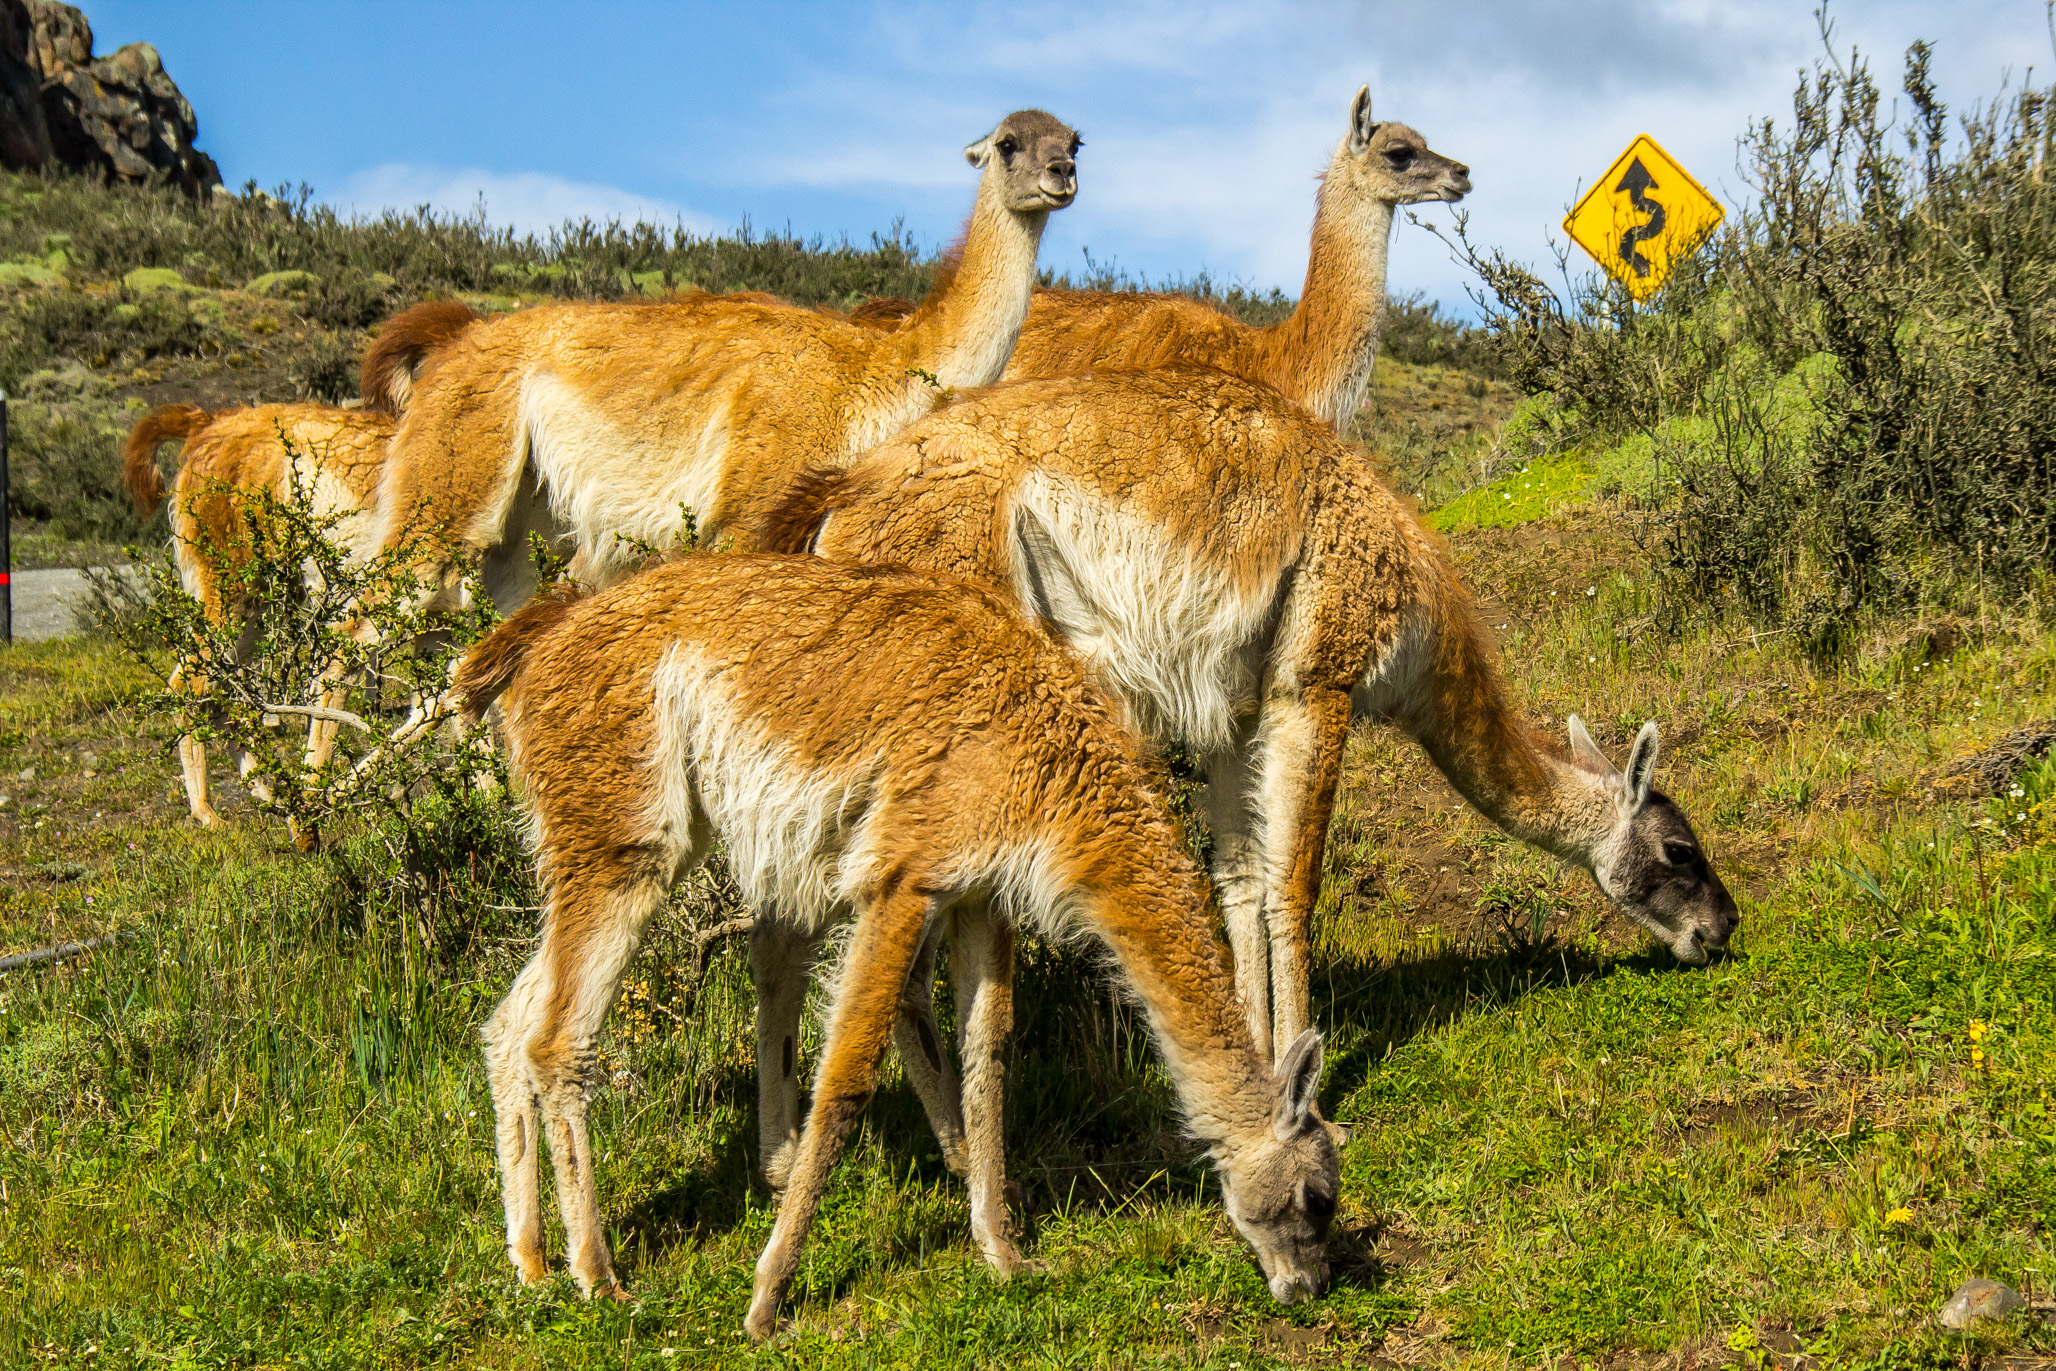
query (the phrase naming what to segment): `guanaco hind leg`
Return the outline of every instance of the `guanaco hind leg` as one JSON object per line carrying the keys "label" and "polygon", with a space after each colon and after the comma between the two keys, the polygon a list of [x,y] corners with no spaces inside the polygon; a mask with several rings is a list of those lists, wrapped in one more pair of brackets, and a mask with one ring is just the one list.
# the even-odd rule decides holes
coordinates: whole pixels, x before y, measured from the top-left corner
{"label": "guanaco hind leg", "polygon": [[773,911],[758,914],[752,924],[749,937],[750,963],[756,998],[756,1032],[759,1097],[760,1165],[768,1183],[777,1191],[785,1188],[799,1143],[799,1048],[802,1014],[809,974],[819,949],[819,937],[805,933]]}
{"label": "guanaco hind leg", "polygon": [[1253,772],[1249,756],[1251,740],[1239,736],[1230,746],[1207,759],[1206,813],[1214,846],[1213,873],[1234,960],[1235,981],[1260,1058],[1267,1061],[1272,1057],[1269,937],[1266,928],[1264,853],[1257,839]]}
{"label": "guanaco hind leg", "polygon": [[185,693],[193,699],[195,705],[180,712],[177,723],[179,729],[178,748],[184,785],[192,817],[206,827],[218,827],[223,822],[211,804],[205,744],[192,730],[199,705],[206,697],[208,688],[204,675],[190,672],[182,665],[175,669],[168,683],[170,691]]}
{"label": "guanaco hind leg", "polygon": [[777,1309],[797,1267],[800,1252],[833,1167],[851,1131],[875,1090],[882,1058],[892,1036],[902,992],[936,910],[929,899],[902,886],[859,909],[844,975],[828,1017],[827,1034],[810,1107],[772,1235],[756,1266],[753,1298],[744,1326],[760,1342],[775,1330]]}
{"label": "guanaco hind leg", "polygon": [[[596,1069],[596,1040],[645,928],[663,904],[673,876],[646,854],[629,851],[580,862],[553,890],[542,943],[485,1029],[510,1255],[525,1282],[537,1279],[545,1271],[535,1153],[539,1134],[549,1142],[571,1273],[585,1293],[612,1291],[616,1282],[599,1212],[587,1120],[587,1093]],[[705,851],[697,843],[678,869],[688,869]]]}
{"label": "guanaco hind leg", "polygon": [[[967,1176],[969,1167],[962,1089],[947,1046],[942,1041],[933,1011],[934,965],[944,928],[939,920],[923,943],[905,987],[894,1032],[894,1044],[908,1078],[940,1144],[945,1164],[954,1175]],[[951,965],[956,967],[960,954],[952,942]]]}
{"label": "guanaco hind leg", "polygon": [[1005,1202],[1003,1126],[1004,1054],[1012,1028],[1014,932],[1011,925],[982,902],[959,909],[952,920],[950,959],[963,1065],[963,1113],[969,1165],[967,1170],[972,1236],[981,1254],[1000,1275],[1009,1276],[1029,1267],[1012,1244],[1013,1233]]}
{"label": "guanaco hind leg", "polygon": [[1310,1026],[1310,924],[1320,889],[1327,832],[1334,806],[1342,758],[1353,716],[1347,691],[1310,688],[1295,697],[1267,699],[1260,751],[1259,816],[1266,872],[1264,911],[1270,940],[1272,1044],[1290,1045]]}

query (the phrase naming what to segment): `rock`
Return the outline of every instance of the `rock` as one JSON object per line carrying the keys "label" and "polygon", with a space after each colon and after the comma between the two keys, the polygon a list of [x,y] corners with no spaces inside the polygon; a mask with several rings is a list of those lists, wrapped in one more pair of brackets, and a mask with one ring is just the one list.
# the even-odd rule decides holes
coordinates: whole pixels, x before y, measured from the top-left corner
{"label": "rock", "polygon": [[322,279],[310,272],[299,270],[282,270],[263,274],[248,281],[243,288],[245,293],[265,297],[277,297],[309,293],[321,287]]}
{"label": "rock", "polygon": [[2016,1291],[2001,1283],[1984,1278],[1974,1278],[1962,1284],[1937,1313],[1937,1322],[1947,1328],[1961,1330],[1970,1328],[1976,1321],[1986,1319],[2002,1319],[2013,1312],[2026,1307],[2026,1300]]}
{"label": "rock", "polygon": [[149,43],[132,44],[107,57],[93,58],[91,27],[80,10],[53,0],[0,0],[0,164],[14,170],[74,170],[132,183],[163,179],[195,195],[221,185],[220,173],[212,159],[192,145],[198,128],[195,114]]}
{"label": "rock", "polygon": [[89,749],[79,754],[78,760],[83,767],[93,768],[98,766],[100,759],[97,753]]}
{"label": "rock", "polygon": [[36,778],[36,770],[32,767],[26,767],[17,773],[16,780],[23,782],[33,782]]}
{"label": "rock", "polygon": [[125,274],[123,278],[123,285],[130,291],[137,294],[148,294],[163,291],[186,292],[194,289],[177,270],[169,268],[138,267]]}
{"label": "rock", "polygon": [[0,794],[0,810],[3,810],[12,803],[12,797],[5,794]]}

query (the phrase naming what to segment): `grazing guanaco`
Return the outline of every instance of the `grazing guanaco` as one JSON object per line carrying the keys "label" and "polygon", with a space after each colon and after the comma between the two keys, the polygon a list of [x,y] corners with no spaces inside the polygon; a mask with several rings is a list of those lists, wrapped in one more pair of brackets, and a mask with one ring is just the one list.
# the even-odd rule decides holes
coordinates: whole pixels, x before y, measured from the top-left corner
{"label": "grazing guanaco", "polygon": [[488,592],[505,611],[533,593],[525,532],[573,534],[577,574],[602,579],[643,560],[635,544],[670,545],[690,509],[702,540],[742,550],[750,530],[800,466],[862,452],[927,411],[948,388],[994,382],[1003,370],[1030,303],[1038,244],[1048,215],[1074,198],[1077,134],[1042,110],[1015,112],[964,151],[983,176],[961,247],[946,258],[930,297],[896,326],[884,327],[754,296],[685,296],[650,304],[540,306],[477,324],[434,356],[409,398],[379,498],[381,543],[397,547],[425,522],[449,545],[478,551]]}
{"label": "grazing guanaco", "polygon": [[771,1237],[757,1265],[748,1333],[768,1337],[832,1166],[869,1097],[921,948],[946,928],[958,998],[972,1232],[983,1257],[1003,1275],[1021,1266],[1007,1227],[1000,1128],[1003,1045],[1010,1030],[1013,927],[1100,940],[1142,1006],[1192,1131],[1212,1152],[1230,1218],[1254,1247],[1275,1297],[1287,1303],[1319,1290],[1339,1181],[1338,1155],[1313,1106],[1323,1058],[1319,1034],[1303,1034],[1276,1068],[1250,1038],[1201,879],[1164,807],[1138,743],[1072,655],[983,587],[895,569],[839,566],[818,559],[697,555],[659,566],[603,592],[557,591],[521,610],[470,652],[456,685],[472,717],[499,701],[512,773],[525,791],[546,904],[541,943],[484,1029],[511,1259],[525,1282],[545,1275],[536,1153],[548,1139],[573,1276],[588,1294],[618,1289],[595,1192],[585,1097],[595,1078],[597,1036],[643,933],[671,887],[720,840],[747,899],[814,931],[848,919],[854,928],[836,971],[813,1101]]}
{"label": "grazing guanaco", "polygon": [[1217,881],[1251,1028],[1259,1044],[1289,1044],[1309,1022],[1310,926],[1346,736],[1356,718],[1392,723],[1413,736],[1460,793],[1504,831],[1589,870],[1610,900],[1688,964],[1704,964],[1737,924],[1736,908],[1681,812],[1650,784],[1659,745],[1656,725],[1643,725],[1623,772],[1603,756],[1575,715],[1568,720],[1569,749],[1531,730],[1509,698],[1470,599],[1441,541],[1374,474],[1363,456],[1274,390],[1219,372],[1191,369],[1014,383],[958,399],[845,469],[822,469],[801,478],[761,534],[765,548],[932,569],[1005,587],[1083,653],[1147,735],[1187,746],[1205,769]]}
{"label": "grazing guanaco", "polygon": [[[1422,135],[1404,124],[1374,120],[1367,85],[1352,99],[1348,128],[1320,182],[1304,287],[1291,316],[1273,325],[1256,328],[1187,296],[1167,293],[1038,289],[1004,377],[1009,381],[1082,375],[1095,370],[1136,370],[1180,364],[1206,365],[1271,385],[1341,432],[1359,409],[1375,363],[1387,298],[1387,256],[1396,207],[1412,203],[1459,200],[1470,191],[1469,168],[1430,149]],[[913,308],[908,302],[879,300],[865,306],[874,318]]]}

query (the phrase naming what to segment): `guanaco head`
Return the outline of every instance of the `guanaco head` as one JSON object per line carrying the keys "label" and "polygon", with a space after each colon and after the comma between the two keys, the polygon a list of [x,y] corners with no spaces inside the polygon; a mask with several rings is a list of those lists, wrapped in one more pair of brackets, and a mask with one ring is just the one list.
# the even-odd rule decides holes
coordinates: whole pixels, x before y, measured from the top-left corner
{"label": "guanaco head", "polygon": [[970,164],[998,177],[1002,199],[1007,209],[1019,213],[1062,208],[1070,203],[1077,191],[1075,157],[1082,141],[1073,130],[1045,111],[1030,109],[1009,114],[990,134],[965,148],[965,157]]}
{"label": "guanaco head", "polygon": [[1712,952],[1725,946],[1740,918],[1735,902],[1711,866],[1689,822],[1671,800],[1651,785],[1658,752],[1658,729],[1653,722],[1645,723],[1634,742],[1625,771],[1615,766],[1594,743],[1581,721],[1575,715],[1568,720],[1572,757],[1577,766],[1600,779],[1615,805],[1612,830],[1593,852],[1593,874],[1602,891],[1620,909],[1663,941],[1678,961],[1694,966],[1707,964]]}
{"label": "guanaco head", "polygon": [[1329,1130],[1314,1109],[1324,1058],[1322,1039],[1317,1031],[1309,1028],[1295,1040],[1276,1067],[1274,1108],[1270,1131],[1255,1145],[1219,1155],[1218,1169],[1227,1213],[1239,1232],[1252,1244],[1275,1300],[1288,1305],[1318,1294],[1328,1278],[1327,1239],[1340,1192],[1339,1160]]}
{"label": "guanaco head", "polygon": [[1368,86],[1360,87],[1351,105],[1349,128],[1328,174],[1331,182],[1340,176],[1354,195],[1394,205],[1433,201],[1457,202],[1472,189],[1468,167],[1430,149],[1423,135],[1403,124],[1374,120]]}

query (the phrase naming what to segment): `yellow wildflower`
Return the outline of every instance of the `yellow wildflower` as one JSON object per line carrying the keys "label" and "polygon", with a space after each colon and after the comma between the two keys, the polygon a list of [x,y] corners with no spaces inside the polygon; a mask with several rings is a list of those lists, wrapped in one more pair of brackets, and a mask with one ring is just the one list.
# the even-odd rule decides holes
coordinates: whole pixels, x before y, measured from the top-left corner
{"label": "yellow wildflower", "polygon": [[1890,1210],[1885,1216],[1885,1222],[1889,1225],[1900,1225],[1912,1223],[1913,1218],[1912,1211],[1908,1207],[1901,1206]]}

